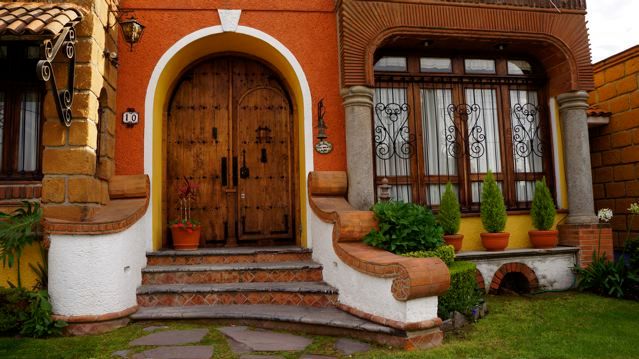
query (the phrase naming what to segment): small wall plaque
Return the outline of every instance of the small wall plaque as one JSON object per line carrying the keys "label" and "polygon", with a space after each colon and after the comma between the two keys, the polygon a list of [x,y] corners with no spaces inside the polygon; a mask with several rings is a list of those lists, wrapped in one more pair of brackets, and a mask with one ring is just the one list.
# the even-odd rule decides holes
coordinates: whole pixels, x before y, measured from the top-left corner
{"label": "small wall plaque", "polygon": [[126,112],[124,112],[122,118],[122,122],[129,127],[133,127],[135,125],[139,123],[139,114],[132,108],[128,108]]}
{"label": "small wall plaque", "polygon": [[318,133],[317,138],[319,141],[314,146],[316,151],[321,154],[327,154],[331,152],[333,148],[332,144],[326,140],[328,136],[327,136],[326,132],[327,126],[324,119],[325,114],[324,103],[322,98],[318,104]]}

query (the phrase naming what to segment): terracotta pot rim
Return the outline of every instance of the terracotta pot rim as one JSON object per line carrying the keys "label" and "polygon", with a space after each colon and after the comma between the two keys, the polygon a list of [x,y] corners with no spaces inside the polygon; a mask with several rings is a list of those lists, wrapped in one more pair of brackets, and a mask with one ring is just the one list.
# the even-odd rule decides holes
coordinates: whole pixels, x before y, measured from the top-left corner
{"label": "terracotta pot rim", "polygon": [[446,234],[442,235],[445,237],[452,238],[462,238],[465,236],[462,234],[456,233],[458,234]]}
{"label": "terracotta pot rim", "polygon": [[480,235],[485,236],[499,236],[510,235],[510,232],[481,232]]}
{"label": "terracotta pot rim", "polygon": [[528,233],[531,234],[557,234],[560,232],[557,230],[529,230]]}

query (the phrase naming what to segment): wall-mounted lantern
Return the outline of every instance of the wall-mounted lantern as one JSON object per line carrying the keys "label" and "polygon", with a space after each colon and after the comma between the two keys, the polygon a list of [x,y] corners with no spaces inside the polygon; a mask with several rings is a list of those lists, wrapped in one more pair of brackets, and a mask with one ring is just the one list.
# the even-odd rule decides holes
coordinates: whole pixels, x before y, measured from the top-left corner
{"label": "wall-mounted lantern", "polygon": [[143,26],[133,15],[127,19],[119,20],[118,23],[122,31],[123,37],[126,42],[130,44],[130,51],[132,51],[133,45],[140,41],[144,31],[145,26]]}
{"label": "wall-mounted lantern", "polygon": [[326,141],[327,136],[326,132],[327,128],[324,118],[325,114],[324,101],[325,100],[321,99],[318,104],[318,132],[317,139],[320,141],[315,144],[315,149],[318,153],[323,154],[327,154],[331,152],[333,148],[333,146],[330,142]]}
{"label": "wall-mounted lantern", "polygon": [[138,112],[136,112],[134,108],[128,108],[126,112],[123,113],[122,117],[122,121],[126,126],[130,128],[134,126],[139,123],[139,116]]}

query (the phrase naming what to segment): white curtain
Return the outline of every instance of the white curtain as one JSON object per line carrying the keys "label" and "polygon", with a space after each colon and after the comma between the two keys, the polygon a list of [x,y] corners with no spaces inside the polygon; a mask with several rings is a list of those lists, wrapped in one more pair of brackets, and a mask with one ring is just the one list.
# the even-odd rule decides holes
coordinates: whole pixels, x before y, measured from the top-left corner
{"label": "white curtain", "polygon": [[467,120],[468,142],[467,144],[469,152],[471,173],[485,173],[489,170],[495,173],[501,173],[501,151],[499,139],[500,135],[499,131],[496,93],[494,89],[467,89],[465,90],[466,102],[470,107],[478,106],[479,110],[470,114]]}
{"label": "white curtain", "polygon": [[17,168],[18,172],[31,172],[37,170],[37,159],[39,136],[40,108],[40,95],[35,91],[30,91],[23,94],[20,119],[18,159]]}

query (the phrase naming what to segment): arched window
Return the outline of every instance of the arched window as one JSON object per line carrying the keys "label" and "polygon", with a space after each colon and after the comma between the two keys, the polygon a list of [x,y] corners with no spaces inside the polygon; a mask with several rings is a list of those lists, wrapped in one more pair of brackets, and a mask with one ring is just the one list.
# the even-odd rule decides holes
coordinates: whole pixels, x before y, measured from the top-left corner
{"label": "arched window", "polygon": [[423,204],[437,208],[447,182],[451,182],[458,194],[463,210],[469,212],[479,210],[482,181],[489,169],[494,173],[504,195],[509,209],[526,209],[530,207],[535,181],[544,177],[552,188],[551,150],[543,90],[544,75],[532,61],[516,58],[497,58],[466,56],[445,56],[437,57],[392,55],[379,58],[375,65],[374,123],[375,177],[378,186],[385,177],[390,181],[392,199]]}

